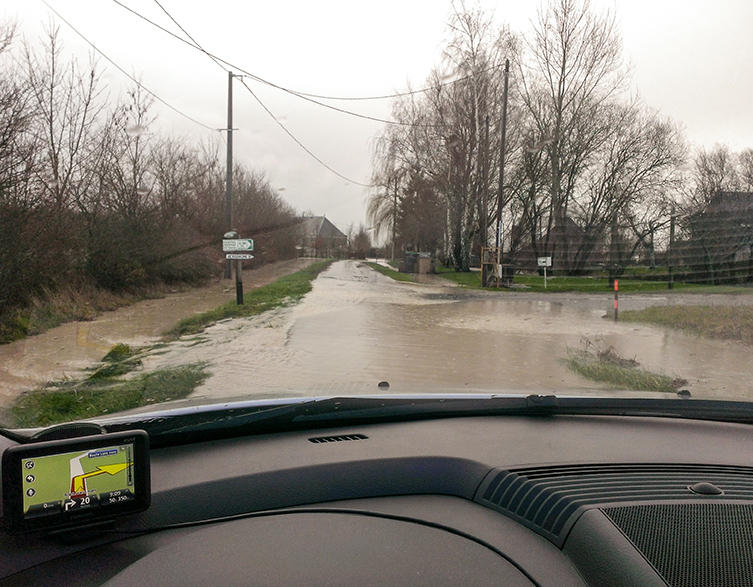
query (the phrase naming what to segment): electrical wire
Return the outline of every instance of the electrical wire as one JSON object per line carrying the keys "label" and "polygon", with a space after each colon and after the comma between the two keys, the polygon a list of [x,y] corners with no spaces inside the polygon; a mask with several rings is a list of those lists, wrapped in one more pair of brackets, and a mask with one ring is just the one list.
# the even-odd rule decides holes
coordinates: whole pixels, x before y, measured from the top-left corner
{"label": "electrical wire", "polygon": [[146,92],[159,102],[166,106],[173,111],[194,123],[213,132],[217,132],[217,129],[204,124],[181,111],[164,100],[155,93],[145,86],[138,80],[128,73],[98,48],[81,33],[45,0],[42,0],[43,4],[82,39],[95,51],[132,81],[141,89]]}
{"label": "electrical wire", "polygon": [[[189,38],[191,42],[184,39],[117,0],[113,0],[117,5],[165,33],[195,49],[199,50],[217,62],[221,62],[230,68],[241,72],[254,80],[274,88],[302,98],[313,98],[337,101],[370,101],[399,98],[433,91],[438,87],[445,87],[474,77],[469,75],[431,87],[396,93],[373,96],[347,97],[315,94],[295,90],[284,87],[262,78],[207,51],[201,47],[167,11],[157,0],[155,2],[180,30]],[[400,124],[393,121],[371,118],[370,119],[389,124]],[[481,73],[499,68],[495,65],[488,68]],[[334,107],[311,100],[315,103],[324,107]],[[357,116],[359,114],[344,110],[339,111]]]}
{"label": "electrical wire", "polygon": [[370,187],[378,187],[371,184],[365,184],[351,179],[338,172],[328,165],[313,153],[290,132],[274,115],[261,100],[251,89],[245,82],[243,78],[239,78],[242,84],[252,96],[269,115],[292,140],[316,161],[335,175],[353,184],[363,187],[372,188]]}
{"label": "electrical wire", "polygon": [[[324,162],[311,151],[287,129],[267,107],[262,101],[248,86],[245,82],[242,77],[238,76],[238,78],[251,95],[287,135],[312,158],[328,170],[339,177],[351,183],[364,187],[375,187],[348,178],[335,170]],[[225,68],[220,61],[205,51],[201,46],[177,21],[164,7],[158,0],[154,0],[155,2],[170,19],[195,45],[198,48],[208,56],[220,67],[225,71]]]}
{"label": "electrical wire", "polygon": [[[204,53],[216,62],[220,62],[230,69],[238,71],[251,79],[322,107],[348,115],[389,125],[416,127],[441,127],[441,124],[416,124],[408,122],[390,120],[371,116],[348,110],[318,101],[313,98],[340,100],[363,100],[389,98],[427,92],[436,89],[435,87],[399,94],[395,94],[378,97],[352,98],[342,98],[330,96],[320,96],[290,89],[260,77],[243,68],[207,51],[193,41],[186,40],[144,16],[117,0],[112,0],[119,6],[130,12],[134,15],[176,39],[189,46]],[[442,87],[456,83],[465,79],[469,79],[471,75],[440,85]],[[493,66],[487,70],[493,70],[497,66]],[[177,24],[175,19],[169,17]]]}

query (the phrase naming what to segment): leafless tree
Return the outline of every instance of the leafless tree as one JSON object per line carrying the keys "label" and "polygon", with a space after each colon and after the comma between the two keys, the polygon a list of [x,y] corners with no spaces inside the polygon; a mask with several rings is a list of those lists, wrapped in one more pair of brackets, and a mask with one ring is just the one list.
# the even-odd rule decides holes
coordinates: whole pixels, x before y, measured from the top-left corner
{"label": "leafless tree", "polygon": [[549,253],[553,253],[562,271],[571,271],[571,263],[568,249],[567,222],[570,205],[580,180],[592,157],[608,140],[611,130],[600,112],[624,89],[627,72],[622,63],[622,46],[614,15],[609,12],[598,14],[593,11],[588,0],[551,0],[540,9],[531,36],[526,38],[524,58],[520,66],[520,96],[531,118],[547,157],[549,166],[550,214],[553,240],[545,245]]}

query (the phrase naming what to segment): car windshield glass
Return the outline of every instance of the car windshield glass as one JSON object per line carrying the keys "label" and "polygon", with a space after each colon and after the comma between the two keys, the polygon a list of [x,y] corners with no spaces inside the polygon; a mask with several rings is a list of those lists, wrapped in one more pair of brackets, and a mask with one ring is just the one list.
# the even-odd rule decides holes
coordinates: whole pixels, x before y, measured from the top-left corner
{"label": "car windshield glass", "polygon": [[[274,426],[274,414],[313,418],[304,400],[351,396],[532,396],[749,401],[753,379],[753,115],[744,100],[753,89],[746,75],[753,42],[745,27],[753,18],[753,7],[744,1],[577,0],[266,3],[121,1],[6,0],[0,13],[0,424],[7,429],[38,428],[64,422],[242,404],[244,418]],[[259,400],[274,411],[262,417],[247,403]]]}

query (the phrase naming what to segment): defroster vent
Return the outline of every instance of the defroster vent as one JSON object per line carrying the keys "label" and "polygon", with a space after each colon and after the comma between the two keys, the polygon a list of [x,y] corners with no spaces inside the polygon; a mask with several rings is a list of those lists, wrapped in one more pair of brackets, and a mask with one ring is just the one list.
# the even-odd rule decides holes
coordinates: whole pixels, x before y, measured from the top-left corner
{"label": "defroster vent", "polygon": [[[649,502],[669,502],[686,501],[692,503],[738,500],[753,502],[753,469],[748,467],[670,464],[640,464],[606,465],[597,464],[527,468],[492,471],[480,486],[475,498],[478,503],[502,512],[547,538],[561,548],[570,530],[582,513],[591,508],[619,505],[631,505]],[[689,488],[699,484],[711,484],[723,492],[718,495],[700,495]]]}

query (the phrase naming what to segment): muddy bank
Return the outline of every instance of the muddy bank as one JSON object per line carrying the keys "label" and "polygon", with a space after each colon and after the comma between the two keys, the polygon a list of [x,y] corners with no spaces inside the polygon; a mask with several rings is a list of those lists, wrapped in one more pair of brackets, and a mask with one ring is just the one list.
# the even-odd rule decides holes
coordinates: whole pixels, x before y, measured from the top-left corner
{"label": "muddy bank", "polygon": [[[235,299],[235,281],[221,280],[208,286],[168,295],[164,298],[147,300],[104,314],[89,322],[72,322],[23,340],[0,346],[0,407],[9,405],[20,392],[46,382],[71,377],[100,360],[112,345],[121,342],[135,347],[155,342],[163,332],[185,317],[208,310]],[[312,263],[314,259],[297,259],[263,266],[258,270],[244,272],[244,292],[267,284],[283,276],[299,270]]]}

